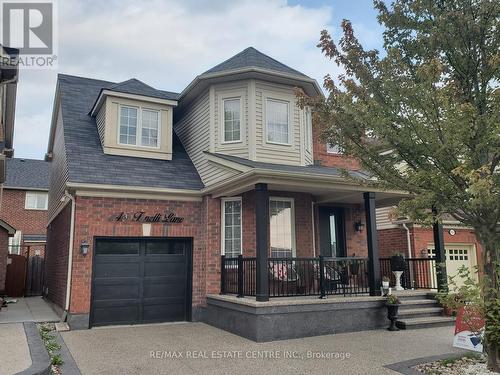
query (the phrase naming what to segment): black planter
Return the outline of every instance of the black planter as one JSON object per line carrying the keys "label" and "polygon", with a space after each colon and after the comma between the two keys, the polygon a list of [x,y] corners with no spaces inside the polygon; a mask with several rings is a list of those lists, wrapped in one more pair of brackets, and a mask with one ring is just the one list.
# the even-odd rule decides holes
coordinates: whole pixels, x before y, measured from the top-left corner
{"label": "black planter", "polygon": [[396,255],[390,258],[390,261],[391,271],[405,271],[406,269],[406,262],[404,258],[404,257]]}
{"label": "black planter", "polygon": [[390,327],[387,329],[390,331],[396,331],[400,330],[396,327],[396,321],[398,317],[398,314],[399,304],[386,304],[387,308],[387,316],[388,318],[391,322]]}

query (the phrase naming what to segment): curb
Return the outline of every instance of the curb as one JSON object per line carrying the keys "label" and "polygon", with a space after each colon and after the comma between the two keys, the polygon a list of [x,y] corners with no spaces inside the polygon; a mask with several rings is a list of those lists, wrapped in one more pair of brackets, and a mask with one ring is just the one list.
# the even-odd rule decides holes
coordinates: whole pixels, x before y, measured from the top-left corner
{"label": "curb", "polygon": [[456,352],[452,353],[433,356],[425,357],[418,358],[401,362],[390,364],[383,366],[384,367],[399,373],[407,375],[422,375],[422,372],[417,371],[412,367],[425,363],[432,362],[445,359],[458,358],[464,356],[467,352]]}
{"label": "curb", "polygon": [[25,322],[23,324],[32,362],[31,366],[25,370],[18,373],[15,375],[49,375],[51,371],[51,362],[48,354],[39,333],[35,323],[33,322]]}
{"label": "curb", "polygon": [[65,375],[82,375],[79,369],[63,339],[60,332],[55,331],[57,332],[53,332],[56,341],[61,347],[59,353],[64,363],[61,367],[61,373]]}

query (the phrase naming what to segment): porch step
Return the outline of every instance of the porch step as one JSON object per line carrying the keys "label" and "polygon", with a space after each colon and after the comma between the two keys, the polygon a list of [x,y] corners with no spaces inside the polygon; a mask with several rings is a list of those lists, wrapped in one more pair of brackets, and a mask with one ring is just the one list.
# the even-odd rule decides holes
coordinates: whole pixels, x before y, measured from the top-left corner
{"label": "porch step", "polygon": [[452,317],[440,316],[442,317],[435,317],[413,318],[396,321],[396,326],[401,329],[416,329],[437,327],[446,326],[453,326],[455,323],[455,319]]}
{"label": "porch step", "polygon": [[433,299],[409,299],[411,300],[399,299],[401,300],[401,304],[399,310],[414,309],[420,308],[439,307],[439,305],[437,301]]}
{"label": "porch step", "polygon": [[424,307],[426,308],[421,308],[403,309],[399,311],[399,315],[400,319],[404,320],[414,318],[422,318],[427,317],[442,316],[443,310],[441,307]]}
{"label": "porch step", "polygon": [[434,300],[435,298],[436,293],[434,293],[430,291],[412,291],[407,290],[400,292],[401,291],[393,292],[402,302],[413,300]]}

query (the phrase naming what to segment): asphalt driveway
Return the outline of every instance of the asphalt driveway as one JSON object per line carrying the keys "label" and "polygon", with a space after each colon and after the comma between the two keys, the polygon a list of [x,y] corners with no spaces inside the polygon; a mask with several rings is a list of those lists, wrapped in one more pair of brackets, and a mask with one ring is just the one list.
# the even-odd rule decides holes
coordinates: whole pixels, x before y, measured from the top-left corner
{"label": "asphalt driveway", "polygon": [[182,323],[176,324],[100,328],[89,330],[64,332],[62,335],[82,374],[187,374],[326,374],[339,373],[354,374],[396,374],[390,370],[384,369],[383,365],[421,357],[450,353],[456,351],[452,347],[453,328],[449,327],[393,332],[381,330],[280,341],[269,343],[256,343],[232,334],[201,323]]}

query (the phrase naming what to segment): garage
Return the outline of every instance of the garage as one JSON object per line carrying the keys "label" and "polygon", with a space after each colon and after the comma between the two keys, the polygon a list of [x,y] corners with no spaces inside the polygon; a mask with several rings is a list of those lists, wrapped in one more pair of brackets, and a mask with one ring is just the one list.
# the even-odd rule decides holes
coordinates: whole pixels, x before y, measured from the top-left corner
{"label": "garage", "polygon": [[[446,266],[447,276],[455,276],[459,273],[459,269],[464,266],[469,269],[473,278],[477,281],[477,272],[474,270],[477,265],[476,250],[474,244],[465,244],[445,243]],[[433,245],[429,244],[428,251],[428,256],[434,258],[435,256],[435,250]],[[464,280],[460,278],[456,278],[457,287],[463,285]],[[432,274],[433,280],[436,280],[436,272],[433,268]]]}
{"label": "garage", "polygon": [[146,239],[128,238],[104,238],[96,240],[93,263],[93,271],[90,325],[94,326],[153,323],[190,320],[191,306],[191,258],[192,240],[184,238],[150,238]]}

